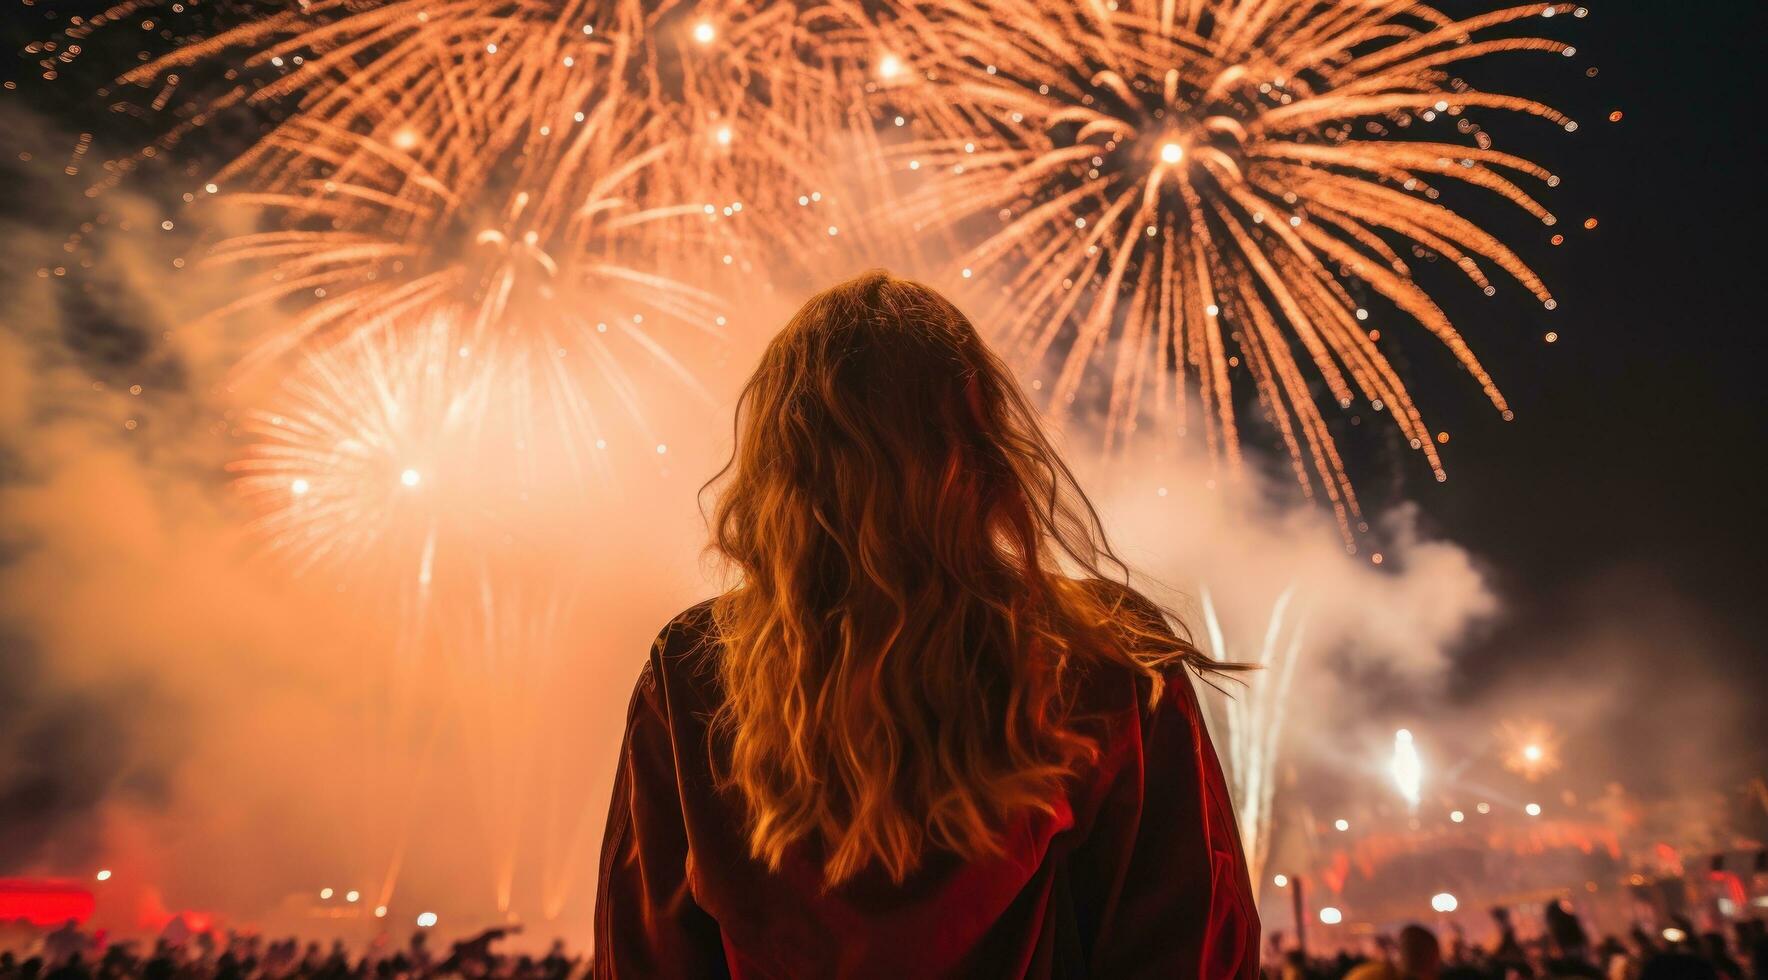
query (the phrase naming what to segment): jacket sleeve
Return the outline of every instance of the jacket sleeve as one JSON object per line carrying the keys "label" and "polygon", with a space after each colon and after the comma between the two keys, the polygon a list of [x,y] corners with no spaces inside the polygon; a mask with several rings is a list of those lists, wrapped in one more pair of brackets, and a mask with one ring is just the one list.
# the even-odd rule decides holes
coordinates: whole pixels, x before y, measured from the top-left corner
{"label": "jacket sleeve", "polygon": [[722,977],[728,975],[718,923],[695,903],[689,881],[689,850],[676,777],[675,748],[658,688],[655,664],[648,661],[635,688],[603,840],[598,881],[592,975],[596,980]]}
{"label": "jacket sleeve", "polygon": [[1115,818],[1132,820],[1113,895],[1108,896],[1092,950],[1090,975],[1113,977],[1256,978],[1258,972],[1259,924],[1227,786],[1206,729],[1187,670],[1171,670],[1157,706],[1143,718],[1140,766],[1129,764],[1119,779],[1141,785],[1120,785],[1112,794],[1125,806]]}

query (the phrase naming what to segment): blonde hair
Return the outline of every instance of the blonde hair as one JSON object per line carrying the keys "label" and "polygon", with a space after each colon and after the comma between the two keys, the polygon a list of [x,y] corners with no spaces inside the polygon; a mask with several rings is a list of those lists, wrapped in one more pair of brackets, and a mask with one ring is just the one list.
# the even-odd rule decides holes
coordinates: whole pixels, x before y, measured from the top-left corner
{"label": "blonde hair", "polygon": [[969,859],[1001,853],[1000,836],[1013,815],[1052,809],[1068,776],[1098,751],[1075,715],[1076,680],[1089,664],[1116,663],[1148,674],[1158,688],[1163,669],[1177,663],[1214,664],[1164,626],[1159,612],[1127,590],[1069,577],[1101,578],[1104,565],[1125,577],[1092,507],[1043,432],[1034,409],[961,311],[926,286],[874,271],[810,298],[770,344],[738,401],[735,445],[711,521],[713,547],[740,572],[740,585],[713,602],[724,700],[714,720],[729,749],[714,761],[722,785],[739,793],[747,806],[751,854],[775,869],[800,840],[819,845],[825,880],[832,887],[875,862],[896,882],[915,870],[930,847]]}

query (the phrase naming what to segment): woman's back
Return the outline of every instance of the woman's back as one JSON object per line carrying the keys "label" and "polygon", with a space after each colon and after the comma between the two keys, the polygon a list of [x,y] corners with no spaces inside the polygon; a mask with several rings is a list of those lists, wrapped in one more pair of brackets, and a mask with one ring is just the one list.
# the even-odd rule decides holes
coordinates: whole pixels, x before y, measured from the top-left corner
{"label": "woman's back", "polygon": [[1255,969],[1256,927],[1230,809],[1184,666],[1211,667],[1139,594],[1104,581],[1101,566],[1116,565],[1096,517],[1011,377],[958,310],[931,290],[875,272],[817,295],[774,338],[739,402],[737,441],[712,523],[713,545],[741,578],[729,592],[680,616],[662,633],[636,693],[603,855],[596,970],[599,976],[1222,976]]}
{"label": "woman's back", "polygon": [[660,634],[634,694],[602,856],[594,970],[597,977],[1251,977],[1256,970],[1258,928],[1226,789],[1187,678],[1177,671],[1151,710],[1147,680],[1122,666],[1104,665],[1083,680],[1080,702],[1098,721],[1103,746],[1097,763],[1079,772],[1053,814],[1029,810],[1005,835],[1006,853],[978,862],[935,853],[900,884],[875,867],[830,890],[823,887],[823,855],[811,841],[789,850],[777,872],[747,853],[743,801],[716,786],[710,761],[725,748],[707,722],[719,709],[716,662],[720,647],[707,602],[676,617]]}

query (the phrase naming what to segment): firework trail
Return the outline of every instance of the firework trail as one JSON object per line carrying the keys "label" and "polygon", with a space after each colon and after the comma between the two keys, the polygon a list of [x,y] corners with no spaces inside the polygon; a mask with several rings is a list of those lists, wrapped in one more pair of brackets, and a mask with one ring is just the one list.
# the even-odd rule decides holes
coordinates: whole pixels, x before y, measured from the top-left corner
{"label": "firework trail", "polygon": [[[459,724],[480,817],[488,830],[497,908],[510,909],[521,851],[532,846],[531,816],[544,815],[544,869],[582,849],[585,786],[580,769],[568,769],[557,747],[572,728],[544,696],[583,633],[585,549],[601,536],[571,454],[581,437],[573,418],[558,413],[546,381],[549,359],[475,352],[466,342],[472,334],[444,315],[418,325],[363,329],[305,355],[285,379],[271,408],[250,413],[240,423],[251,444],[233,468],[236,487],[257,516],[253,528],[284,565],[348,594],[371,628],[364,660],[372,697],[365,699],[364,781],[369,831],[387,834],[380,904],[391,897],[407,845],[415,802],[441,727]],[[548,869],[545,904],[556,914],[574,879]],[[429,709],[436,702],[453,706],[443,714]]]}
{"label": "firework trail", "polygon": [[1256,653],[1249,657],[1239,657],[1227,641],[1208,588],[1199,596],[1211,654],[1224,661],[1253,664],[1270,674],[1231,696],[1210,699],[1227,735],[1222,741],[1239,830],[1248,860],[1250,879],[1257,884],[1270,855],[1276,783],[1276,767],[1288,714],[1289,697],[1306,630],[1306,618],[1292,613],[1293,589],[1287,589],[1276,599]]}
{"label": "firework trail", "polygon": [[[1411,394],[1377,342],[1358,294],[1366,290],[1424,327],[1450,349],[1506,418],[1510,412],[1496,384],[1439,306],[1412,277],[1404,250],[1439,253],[1489,295],[1488,266],[1505,272],[1551,309],[1555,304],[1541,281],[1503,241],[1439,201],[1439,186],[1459,183],[1488,192],[1551,225],[1555,217],[1517,181],[1558,182],[1544,167],[1494,148],[1466,112],[1481,109],[1541,117],[1570,131],[1576,123],[1532,99],[1471,90],[1447,73],[1456,65],[1501,52],[1574,53],[1565,43],[1489,33],[1529,18],[1584,14],[1568,4],[1533,4],[1456,20],[1422,4],[1364,0],[1280,4],[1261,0],[1119,0],[1070,4],[1037,0],[898,0],[883,8],[892,79],[881,91],[881,116],[907,115],[909,136],[890,147],[896,169],[922,178],[913,219],[961,226],[980,242],[961,259],[967,275],[987,277],[1003,297],[992,326],[1034,376],[1055,360],[1048,398],[1058,413],[1074,400],[1097,362],[1109,379],[1107,443],[1127,437],[1150,414],[1165,433],[1185,427],[1187,380],[1200,388],[1208,444],[1233,461],[1239,429],[1231,373],[1243,365],[1281,435],[1303,488],[1322,487],[1346,529],[1359,520],[1356,499],[1309,381],[1316,374],[1340,408],[1360,397],[1386,412],[1442,480],[1442,461]],[[1434,123],[1457,131],[1446,138],[1424,132]]]}

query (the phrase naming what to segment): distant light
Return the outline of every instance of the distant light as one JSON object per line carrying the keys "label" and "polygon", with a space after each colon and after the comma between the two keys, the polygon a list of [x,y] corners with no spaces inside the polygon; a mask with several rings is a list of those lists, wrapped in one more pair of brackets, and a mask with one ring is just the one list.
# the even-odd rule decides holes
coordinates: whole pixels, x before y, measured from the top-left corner
{"label": "distant light", "polygon": [[351,890],[345,893],[345,902],[354,903],[360,899],[360,892],[356,890]]}
{"label": "distant light", "polygon": [[1488,814],[1490,811],[1490,803],[1482,802],[1476,805],[1477,812],[1481,814]]}
{"label": "distant light", "polygon": [[880,77],[887,80],[895,78],[903,72],[903,66],[901,60],[895,54],[886,54],[879,60],[877,68]]}
{"label": "distant light", "polygon": [[98,881],[106,881],[110,879],[113,873],[108,869],[100,869],[95,876]]}
{"label": "distant light", "polygon": [[1287,887],[1289,880],[1285,874],[1276,874],[1273,879],[1273,883],[1275,887],[1282,888]]}
{"label": "distant light", "polygon": [[403,485],[409,487],[416,487],[421,481],[421,475],[419,471],[414,468],[407,468],[401,473],[400,480]]}
{"label": "distant light", "polygon": [[716,38],[716,32],[710,21],[702,20],[694,26],[692,34],[694,40],[702,45],[711,43]]}
{"label": "distant light", "polygon": [[1338,908],[1330,906],[1322,908],[1319,912],[1319,918],[1322,923],[1328,925],[1335,925],[1341,923],[1343,919],[1343,914]]}
{"label": "distant light", "polygon": [[1338,818],[1334,823],[1335,829],[1341,832],[1345,832],[1349,830],[1350,826],[1349,821],[1343,818]]}
{"label": "distant light", "polygon": [[305,495],[310,489],[310,485],[309,481],[303,478],[296,478],[291,483],[290,488],[292,493],[296,495]]}
{"label": "distant light", "polygon": [[334,891],[330,886],[320,889],[319,896],[322,900],[327,900],[333,897]]}
{"label": "distant light", "polygon": [[1422,778],[1422,763],[1411,732],[1403,728],[1395,732],[1391,771],[1397,789],[1410,806],[1416,807],[1420,798]]}
{"label": "distant light", "polygon": [[416,918],[416,924],[422,928],[429,928],[435,926],[438,920],[436,913],[427,911],[419,914]]}
{"label": "distant light", "polygon": [[1522,753],[1523,757],[1531,762],[1538,761],[1543,757],[1543,749],[1538,743],[1530,743],[1523,748]]}
{"label": "distant light", "polygon": [[1175,142],[1167,142],[1160,147],[1160,157],[1163,162],[1169,164],[1178,164],[1183,158],[1183,149],[1181,145]]}
{"label": "distant light", "polygon": [[1530,802],[1526,805],[1524,809],[1529,816],[1539,816],[1541,812],[1541,806],[1537,803]]}
{"label": "distant light", "polygon": [[394,147],[401,150],[409,150],[417,146],[419,142],[419,135],[415,130],[409,127],[402,127],[393,134],[391,141]]}
{"label": "distant light", "polygon": [[1459,810],[1453,810],[1449,815],[1452,822],[1457,823],[1462,823],[1465,819],[1465,815],[1463,811]]}
{"label": "distant light", "polygon": [[1686,933],[1681,929],[1674,927],[1668,927],[1662,930],[1662,938],[1669,943],[1682,943],[1686,938]]}
{"label": "distant light", "polygon": [[1458,901],[1455,896],[1446,892],[1435,894],[1431,899],[1431,908],[1440,913],[1454,912],[1458,907]]}
{"label": "distant light", "polygon": [[376,918],[385,917],[388,913],[388,908],[384,905],[379,905],[374,910],[374,914]]}
{"label": "distant light", "polygon": [[718,128],[715,132],[715,139],[721,145],[730,145],[733,137],[732,129],[727,125]]}
{"label": "distant light", "polygon": [[655,451],[660,455],[667,453],[667,444],[658,444]]}

